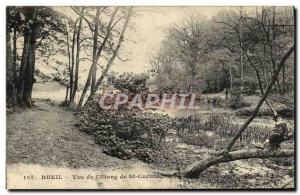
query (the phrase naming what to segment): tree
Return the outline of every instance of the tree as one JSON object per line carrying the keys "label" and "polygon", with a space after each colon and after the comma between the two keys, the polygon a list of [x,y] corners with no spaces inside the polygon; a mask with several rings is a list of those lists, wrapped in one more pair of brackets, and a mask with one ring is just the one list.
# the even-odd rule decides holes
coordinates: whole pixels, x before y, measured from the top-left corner
{"label": "tree", "polygon": [[[255,109],[252,114],[247,120],[240,128],[230,142],[227,144],[222,152],[217,153],[205,158],[206,159],[194,163],[182,172],[181,175],[188,178],[198,178],[201,173],[211,166],[221,163],[228,162],[236,160],[252,158],[258,158],[281,157],[293,157],[295,154],[294,150],[281,150],[277,151],[259,150],[241,150],[230,152],[233,146],[255,117],[257,114],[261,106],[267,97],[273,87],[277,77],[279,76],[281,70],[289,56],[291,55],[294,50],[294,46],[291,46],[285,54],[282,59],[278,65],[273,77],[264,94],[259,101]],[[166,176],[172,176],[179,174],[178,170],[173,172],[160,172]]]}
{"label": "tree", "polygon": [[[66,31],[67,41],[67,45],[68,61],[68,70],[71,76],[71,68],[72,70],[71,63],[72,63],[71,60],[70,44],[69,41],[69,26],[68,22],[64,22],[66,23]],[[71,87],[70,83],[69,85],[67,85],[66,93],[65,98],[65,103],[63,104],[68,105],[69,103],[68,101],[69,91]],[[68,82],[71,83],[71,81]],[[71,77],[70,80],[72,79]],[[71,98],[71,95],[70,96]]]}
{"label": "tree", "polygon": [[33,80],[33,75],[35,59],[36,33],[37,28],[36,23],[37,14],[38,8],[36,7],[30,7],[23,11],[25,11],[24,16],[25,14],[25,21],[24,40],[24,44],[21,63],[18,87],[18,100],[19,104],[25,103],[27,106],[31,106],[31,96],[30,98],[32,88]]}
{"label": "tree", "polygon": [[[279,75],[287,65],[293,65],[289,60],[293,53],[294,49],[294,39],[293,30],[287,27],[285,31],[279,28],[275,34],[277,26],[275,22],[269,23],[270,19],[274,19],[274,14],[265,14],[266,9],[262,9],[263,14],[257,13],[251,15],[243,11],[241,21],[241,13],[233,12],[217,14],[213,20],[218,25],[222,28],[222,36],[216,36],[208,47],[212,47],[217,52],[216,48],[225,48],[232,52],[233,61],[241,63],[241,56],[246,57],[242,61],[243,75],[256,76],[260,91],[262,95],[252,114],[238,130],[232,139],[228,143],[223,150],[213,154],[201,161],[194,163],[182,172],[174,171],[168,173],[164,172],[162,174],[167,176],[179,174],[184,177],[193,178],[199,177],[200,173],[204,171],[211,166],[222,163],[240,159],[257,158],[282,157],[290,157],[294,156],[294,150],[280,150],[276,151],[260,150],[244,150],[232,151],[232,147],[241,136],[248,126],[256,116],[264,102],[268,105],[276,119],[276,112],[267,100],[270,93],[277,93],[276,89],[280,83]],[[216,61],[222,60],[222,57],[212,54]],[[261,76],[263,74],[268,82],[263,84]],[[266,67],[271,74],[267,75],[263,72]],[[284,16],[279,14],[277,9],[276,19]],[[283,36],[271,39],[273,32],[275,37],[279,34]],[[216,62],[212,62],[212,67],[216,67]],[[275,52],[278,60],[274,60],[274,54]],[[218,31],[214,30],[214,35],[218,35]],[[281,26],[290,27],[286,23]],[[210,75],[219,75],[214,72]],[[209,55],[207,62],[211,61]],[[274,44],[274,40],[276,43],[280,42],[281,44]],[[238,46],[234,50],[233,45]],[[215,83],[216,78],[212,78]],[[261,17],[264,18],[262,22]],[[216,68],[216,71],[220,69]]]}
{"label": "tree", "polygon": [[[117,6],[114,11],[107,26],[107,31],[105,36],[98,50],[97,44],[98,45],[97,39],[98,41],[98,31],[99,31],[98,27],[100,11],[100,8],[97,8],[97,10],[95,20],[94,36],[93,51],[93,58],[92,65],[90,69],[86,83],[81,96],[78,104],[77,109],[80,110],[84,100],[85,95],[90,85],[90,83],[92,79],[92,77],[95,77],[96,73],[96,66],[101,55],[101,53],[105,46],[111,33],[114,20],[119,9]],[[95,85],[96,84],[92,83],[94,85],[92,87],[94,91]]]}
{"label": "tree", "polygon": [[[7,12],[7,22],[8,32],[12,34],[13,40],[12,58],[11,67],[13,67],[7,71],[12,73],[12,81],[9,83],[13,84],[9,88],[15,91],[13,96],[17,96],[18,101],[16,102],[21,106],[26,106],[30,107],[32,103],[31,97],[33,85],[35,81],[34,75],[36,70],[35,65],[36,61],[41,62],[40,60],[47,63],[50,57],[58,53],[65,53],[60,49],[56,49],[58,45],[64,45],[65,27],[64,29],[62,19],[65,16],[48,7],[8,7]],[[17,49],[17,44],[23,46],[20,58]]]}
{"label": "tree", "polygon": [[105,69],[101,75],[101,76],[97,81],[95,86],[95,90],[91,92],[91,94],[89,97],[89,99],[93,98],[93,97],[98,89],[102,83],[103,79],[107,76],[108,71],[112,65],[115,59],[118,55],[119,50],[121,46],[121,44],[124,40],[124,38],[126,30],[128,27],[129,22],[132,15],[133,9],[133,7],[130,7],[128,10],[128,14],[126,18],[126,20],[124,24],[118,40],[116,48],[113,50],[113,54],[107,64]]}
{"label": "tree", "polygon": [[[10,32],[11,30],[9,24],[7,24],[6,29],[6,72],[6,76],[8,83],[7,81],[6,88],[7,94],[10,94],[6,97],[8,98],[13,97],[10,99],[7,99],[8,103],[11,99],[12,101],[12,104],[15,104],[17,101],[16,93],[15,88],[16,90],[15,83],[15,73],[16,75],[14,59],[16,55],[15,54],[15,43],[14,46],[14,50],[12,50],[11,45],[11,39]],[[11,11],[8,7],[7,10],[7,19],[9,22],[11,16],[10,11]],[[15,41],[15,36],[14,39]]]}
{"label": "tree", "polygon": [[[116,25],[119,21],[126,16],[126,21],[125,19],[124,25],[121,32],[119,36],[119,40],[117,41],[117,45],[115,49],[114,48],[112,53],[113,53],[108,62],[106,67],[103,71],[100,77],[96,83],[92,82],[91,91],[90,95],[88,99],[91,99],[94,95],[98,89],[101,84],[102,81],[106,76],[115,58],[118,54],[119,49],[124,38],[125,32],[127,28],[132,12],[132,8],[128,8],[127,14],[125,11],[125,14],[116,19],[115,18],[119,9],[118,7],[114,9],[114,11],[106,28],[106,34],[100,46],[97,51],[97,42],[98,30],[94,30],[94,39],[93,56],[93,60],[85,86],[81,96],[80,99],[77,109],[80,110],[83,104],[84,99],[87,91],[91,83],[91,81],[95,75],[96,67],[97,64],[104,48],[109,41],[108,40],[111,35],[111,33]],[[98,13],[95,14],[100,13],[100,9]]]}
{"label": "tree", "polygon": [[71,45],[71,63],[69,73],[69,84],[70,88],[69,93],[69,99],[70,97],[68,104],[69,106],[71,102],[71,100],[73,103],[74,99],[72,100],[72,95],[73,97],[74,86],[73,84],[74,80],[73,76],[75,63],[75,57],[74,53],[75,51],[76,33],[77,29],[76,27],[78,20],[79,19],[77,19],[74,25],[73,29],[73,33]]}
{"label": "tree", "polygon": [[[268,84],[268,80],[266,77],[265,68],[264,66],[268,65],[266,62],[267,58],[269,58],[270,64],[273,70],[275,70],[276,66],[274,58],[274,50],[277,50],[274,42],[281,42],[283,45],[287,45],[294,40],[290,39],[284,40],[284,44],[281,40],[276,41],[275,35],[271,36],[270,33],[274,33],[267,30],[270,26],[266,21],[271,21],[266,18],[271,16],[270,14],[266,14],[266,10],[262,7],[261,14],[256,8],[256,13],[254,16],[250,16],[245,12],[240,14],[244,17],[238,20],[232,20],[227,19],[227,21],[214,21],[220,24],[224,24],[224,26],[228,28],[235,34],[239,44],[241,52],[241,56],[245,55],[247,61],[250,66],[253,70],[257,78],[257,82],[260,89],[261,94],[264,94],[262,75],[263,74],[265,79],[265,83]],[[272,112],[275,118],[277,117],[277,113],[270,103],[266,98],[265,102]],[[285,33],[280,31],[275,34],[283,34],[287,37],[294,36],[288,31]],[[281,91],[279,85],[279,80],[280,79],[276,78],[276,83],[278,87],[279,91]],[[274,21],[270,27],[274,30]],[[274,12],[273,8],[272,19],[274,20]],[[266,47],[270,48],[269,52],[266,51]],[[242,26],[243,31],[241,33],[241,26]],[[280,56],[280,54],[278,53],[275,55]],[[273,37],[272,42],[270,37]]]}
{"label": "tree", "polygon": [[[232,41],[225,42],[224,33],[221,27],[212,22],[211,20],[200,15],[190,15],[178,24],[172,25],[167,32],[166,38],[163,42],[162,46],[157,54],[154,55],[150,61],[152,67],[151,71],[154,75],[158,83],[168,85],[172,85],[177,88],[181,88],[187,91],[192,90],[196,90],[202,92],[218,92],[229,86],[232,90],[233,77],[237,75],[236,66],[234,65],[237,61],[236,56],[232,55],[236,53],[236,45],[230,45],[234,42]],[[211,76],[216,76],[213,71],[220,71],[225,70],[226,76],[222,76],[218,79]],[[176,83],[174,82],[174,78],[178,78]],[[216,67],[218,66],[222,69]]]}

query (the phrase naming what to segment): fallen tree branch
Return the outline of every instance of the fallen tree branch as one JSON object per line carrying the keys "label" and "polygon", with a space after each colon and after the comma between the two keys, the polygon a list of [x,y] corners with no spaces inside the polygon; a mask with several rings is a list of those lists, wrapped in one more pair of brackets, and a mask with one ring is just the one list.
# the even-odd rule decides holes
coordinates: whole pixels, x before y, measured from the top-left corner
{"label": "fallen tree branch", "polygon": [[174,171],[164,172],[156,171],[156,173],[158,173],[162,175],[163,176],[170,177],[182,175],[183,177],[190,178],[199,178],[200,174],[208,168],[214,165],[221,163],[229,162],[237,160],[255,158],[261,158],[282,157],[294,157],[295,153],[293,149],[281,150],[270,151],[266,150],[250,149],[252,150],[239,150],[231,152],[226,156],[214,156],[212,155],[200,161],[194,163],[188,167],[180,174],[179,171]]}

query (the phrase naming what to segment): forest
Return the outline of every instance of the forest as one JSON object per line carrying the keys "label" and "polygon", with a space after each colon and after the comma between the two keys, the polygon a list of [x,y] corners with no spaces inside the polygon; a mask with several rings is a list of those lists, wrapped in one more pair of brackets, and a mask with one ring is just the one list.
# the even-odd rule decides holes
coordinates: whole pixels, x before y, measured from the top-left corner
{"label": "forest", "polygon": [[[73,155],[67,159],[56,145],[58,151],[47,155],[48,148],[35,149],[28,146],[17,148],[20,137],[25,137],[21,143],[40,144],[39,139],[62,139],[66,147],[75,133],[83,143],[92,140],[101,153],[103,160],[114,158],[130,162],[135,159],[143,163],[154,173],[165,179],[178,178],[178,185],[173,188],[191,189],[265,189],[293,189],[295,177],[295,82],[296,78],[295,49],[295,11],[293,7],[232,7],[224,8],[212,15],[202,14],[194,10],[164,27],[160,44],[151,49],[152,53],[144,63],[147,68],[139,72],[118,71],[116,65],[128,62],[138,56],[130,55],[130,48],[137,49],[142,40],[138,38],[140,24],[145,14],[164,15],[167,19],[168,11],[175,8],[136,7],[84,6],[52,7],[36,6],[11,6],[6,8],[6,93],[8,164],[19,163],[49,165],[43,160],[35,160],[38,155],[42,159],[57,159],[49,164],[74,168],[83,167],[102,167],[101,161],[88,152],[84,159],[73,160],[79,158],[77,152],[85,153],[88,148],[68,148]],[[191,100],[191,94],[195,95],[195,101],[199,108],[195,110],[187,109],[182,110],[158,107],[162,104],[161,98],[152,108],[128,107],[124,106],[107,110],[99,107],[98,100],[107,92],[113,94],[114,99],[122,100],[120,94],[125,94],[131,100],[140,93],[142,104],[150,93],[162,98],[165,94],[172,95],[185,94]],[[67,124],[74,134],[66,133],[65,137],[58,137],[45,128],[59,128]],[[60,88],[62,94],[57,100],[53,96]],[[41,92],[47,92],[44,97],[36,97]],[[149,40],[156,36],[149,34]],[[36,125],[29,124],[34,120]],[[23,123],[17,121],[20,117]],[[43,115],[46,110],[49,114]]]}

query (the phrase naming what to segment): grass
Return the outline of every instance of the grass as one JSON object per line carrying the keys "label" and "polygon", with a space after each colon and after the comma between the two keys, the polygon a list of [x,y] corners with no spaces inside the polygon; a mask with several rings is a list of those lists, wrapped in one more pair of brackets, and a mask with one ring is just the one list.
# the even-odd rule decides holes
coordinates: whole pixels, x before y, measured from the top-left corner
{"label": "grass", "polygon": [[[195,115],[185,118],[178,119],[179,123],[177,126],[177,135],[186,143],[199,146],[205,146],[209,148],[218,148],[224,147],[228,140],[232,138],[241,125],[233,122],[232,117],[228,114],[211,114],[206,118],[204,118],[200,115]],[[250,125],[242,135],[239,142],[247,144],[251,142],[260,143],[267,139],[272,129],[265,125]]]}

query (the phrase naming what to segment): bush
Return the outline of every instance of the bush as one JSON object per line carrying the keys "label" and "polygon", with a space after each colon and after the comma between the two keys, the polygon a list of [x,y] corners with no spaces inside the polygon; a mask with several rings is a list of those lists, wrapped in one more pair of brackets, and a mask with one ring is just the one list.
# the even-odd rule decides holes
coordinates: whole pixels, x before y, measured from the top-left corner
{"label": "bush", "polygon": [[[173,121],[172,119],[165,115],[154,113],[147,113],[137,110],[130,110],[126,109],[116,110],[103,110],[93,101],[89,101],[78,115],[78,119],[76,124],[83,131],[94,136],[97,143],[106,147],[105,152],[123,159],[127,159],[135,156],[139,158],[145,157],[145,155],[139,154],[143,151],[150,150],[157,150],[164,143],[167,131],[172,127]],[[148,162],[150,157],[140,160],[144,160]]]}
{"label": "bush", "polygon": [[[237,116],[238,115],[241,116],[248,116],[252,115],[253,111],[254,113],[254,108],[242,108],[236,111]],[[267,108],[260,108],[260,109],[256,116],[260,117],[265,116],[273,116],[273,114],[271,110]]]}
{"label": "bush", "polygon": [[245,102],[243,98],[242,99],[241,95],[237,94],[235,95],[231,95],[228,101],[228,107],[232,109],[238,109],[240,108],[247,107],[251,106],[251,104],[247,102]]}
{"label": "bush", "polygon": [[[291,107],[280,107],[275,109],[278,115],[283,118],[293,118],[294,116],[294,109]],[[249,116],[254,112],[254,108],[242,108],[236,111],[236,113],[237,115],[242,116]],[[268,108],[262,107],[257,114],[258,117],[267,116],[273,116],[273,112]]]}
{"label": "bush", "polygon": [[215,106],[222,106],[225,102],[225,100],[221,97],[216,96],[214,97],[208,97],[207,99],[207,103],[210,104],[214,105]]}
{"label": "bush", "polygon": [[251,80],[247,79],[249,80],[244,81],[244,85],[243,92],[244,93],[248,95],[251,95],[255,93],[256,89],[256,84],[255,80]]}
{"label": "bush", "polygon": [[284,118],[293,118],[294,116],[294,107],[283,107],[276,109],[276,110],[279,116],[283,117]]}
{"label": "bush", "polygon": [[219,143],[223,141],[221,137],[213,133],[209,133],[209,131],[200,131],[196,133],[179,132],[178,135],[182,141],[188,144],[199,146],[204,146],[210,148],[212,148],[219,144]]}
{"label": "bush", "polygon": [[241,88],[243,83],[243,91],[242,91],[244,94],[251,95],[255,93],[256,89],[256,80],[255,80],[248,78],[244,78],[243,80],[239,79],[235,79],[232,84],[233,86],[233,90],[232,88],[233,93],[241,93]]}
{"label": "bush", "polygon": [[146,85],[146,81],[148,77],[147,75],[143,74],[125,73],[122,74],[118,76],[117,76],[114,74],[109,75],[108,80],[108,82],[114,86],[117,89],[122,90],[120,91],[126,90],[130,92],[131,93],[138,93],[147,90]]}

